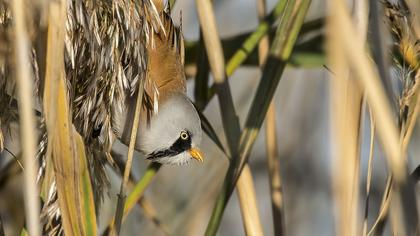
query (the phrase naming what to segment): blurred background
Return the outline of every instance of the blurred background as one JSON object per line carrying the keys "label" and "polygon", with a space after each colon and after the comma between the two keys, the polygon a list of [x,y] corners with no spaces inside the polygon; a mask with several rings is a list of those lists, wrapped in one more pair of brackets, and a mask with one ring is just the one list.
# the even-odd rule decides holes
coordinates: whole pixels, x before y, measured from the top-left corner
{"label": "blurred background", "polygon": [[[331,72],[321,65],[308,63],[299,66],[288,65],[277,88],[274,99],[276,110],[277,136],[282,184],[285,235],[337,235],[334,216],[337,210],[334,204],[333,193],[334,167],[337,157],[333,155],[337,140],[332,136],[331,125],[329,82]],[[123,225],[121,235],[204,235],[217,196],[221,188],[229,162],[224,154],[210,138],[204,136],[201,147],[205,155],[204,163],[193,162],[186,166],[163,166],[144,195],[149,208],[136,206]],[[258,20],[255,0],[214,0],[213,4],[219,32],[222,39],[227,39],[239,34],[251,32],[258,26]],[[258,210],[265,235],[274,235],[269,183],[265,134],[265,128],[262,127],[249,159],[255,186]],[[24,222],[22,190],[22,179],[18,173],[16,177],[4,176],[0,171],[0,215],[4,223],[6,235],[18,235],[17,229],[21,228]],[[245,65],[235,71],[229,79],[235,106],[242,128],[262,73],[260,67]],[[372,225],[377,217],[387,177],[387,170],[381,145],[375,140],[371,192],[369,207],[368,225]],[[182,29],[186,41],[197,41],[199,37],[199,23],[194,0],[177,0],[172,12],[172,17],[177,25],[182,13]],[[103,231],[114,215],[121,178],[112,169],[106,168],[111,185],[106,191],[103,204],[98,213],[99,232]],[[236,191],[232,196],[224,213],[218,235],[245,235]],[[368,166],[370,125],[369,115],[364,115],[361,122],[360,200],[366,198],[365,184]],[[224,144],[226,144],[217,96],[215,96],[203,112]],[[419,135],[416,127],[409,150],[408,163],[410,173],[420,163],[419,152]],[[326,18],[326,2],[321,0],[313,0],[304,22]],[[5,145],[9,151],[15,154],[19,153],[19,143],[16,123],[10,134],[5,134]],[[143,175],[147,165],[144,156],[136,152],[132,170],[134,179],[138,179]],[[3,151],[0,155],[0,170],[14,160],[11,154]],[[128,148],[117,141],[112,149],[125,157]],[[188,96],[194,101],[194,79],[188,79]],[[271,11],[277,1],[267,0],[267,12]],[[312,31],[312,35],[324,35],[325,27]],[[358,205],[360,214],[364,213],[364,204],[363,200]],[[299,38],[297,44],[302,43],[306,38]],[[358,223],[362,225],[362,214]],[[399,81],[395,78],[395,88]],[[387,225],[386,234],[390,233]]]}

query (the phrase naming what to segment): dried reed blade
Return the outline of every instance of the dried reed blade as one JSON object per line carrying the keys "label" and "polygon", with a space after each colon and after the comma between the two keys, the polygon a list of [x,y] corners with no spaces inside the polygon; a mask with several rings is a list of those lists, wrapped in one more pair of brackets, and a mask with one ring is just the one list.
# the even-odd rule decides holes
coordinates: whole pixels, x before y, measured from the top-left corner
{"label": "dried reed blade", "polygon": [[11,2],[14,19],[15,41],[14,45],[15,57],[15,62],[17,74],[16,80],[18,85],[20,132],[20,136],[25,169],[24,176],[24,197],[26,217],[26,221],[30,235],[39,236],[41,232],[39,212],[40,212],[39,199],[39,191],[36,182],[36,175],[38,166],[35,160],[36,152],[36,140],[35,119],[32,108],[34,104],[33,100],[34,96],[32,70],[30,66],[30,48],[28,34],[26,26],[27,19],[26,19],[24,0],[16,0]]}
{"label": "dried reed blade", "polygon": [[53,168],[49,168],[53,173],[53,177],[56,183],[61,217],[65,234],[72,235],[95,235],[97,230],[96,221],[95,208],[92,189],[84,147],[84,143],[72,125],[67,91],[65,83],[64,60],[64,40],[65,30],[64,25],[66,17],[66,3],[63,1],[49,4],[49,19],[47,48],[46,69],[46,73],[43,99],[45,116],[49,141],[48,147],[51,158]]}

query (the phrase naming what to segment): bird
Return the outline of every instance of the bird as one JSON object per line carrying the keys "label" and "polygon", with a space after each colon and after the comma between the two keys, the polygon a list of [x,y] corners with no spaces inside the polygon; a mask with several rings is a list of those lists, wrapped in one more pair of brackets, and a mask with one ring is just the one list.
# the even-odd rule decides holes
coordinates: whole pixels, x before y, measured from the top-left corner
{"label": "bird", "polygon": [[[163,26],[158,32],[153,32],[152,41],[147,47],[148,58],[147,71],[145,77],[144,96],[140,115],[139,128],[136,137],[135,149],[145,155],[148,160],[162,164],[181,165],[186,164],[193,160],[203,162],[204,156],[199,148],[202,137],[201,121],[198,113],[191,101],[186,94],[186,81],[183,64],[183,39],[181,29],[175,27],[170,15],[170,10],[162,10],[160,0],[155,0],[155,4],[160,12],[161,21]],[[122,143],[128,145],[135,112],[136,96],[127,96],[126,105],[122,112],[117,112],[113,124],[115,134]]]}

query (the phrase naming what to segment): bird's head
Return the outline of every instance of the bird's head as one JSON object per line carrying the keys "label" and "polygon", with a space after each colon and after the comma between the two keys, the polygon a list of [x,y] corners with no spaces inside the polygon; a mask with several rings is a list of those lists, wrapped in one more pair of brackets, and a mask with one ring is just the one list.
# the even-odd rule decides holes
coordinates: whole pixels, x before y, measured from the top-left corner
{"label": "bird's head", "polygon": [[180,93],[171,96],[159,105],[159,112],[151,117],[149,121],[140,123],[140,130],[137,141],[137,146],[147,157],[147,159],[165,164],[185,164],[194,159],[199,161],[203,161],[203,156],[198,148],[202,137],[202,130],[199,116],[191,101],[185,95]]}

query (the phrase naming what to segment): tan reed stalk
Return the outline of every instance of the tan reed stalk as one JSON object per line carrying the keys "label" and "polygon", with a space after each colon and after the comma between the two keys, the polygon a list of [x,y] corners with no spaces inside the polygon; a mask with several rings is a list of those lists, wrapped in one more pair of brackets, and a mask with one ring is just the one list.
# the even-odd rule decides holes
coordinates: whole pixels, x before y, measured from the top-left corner
{"label": "tan reed stalk", "polygon": [[25,9],[24,0],[15,0],[11,2],[14,19],[15,41],[14,45],[15,57],[15,62],[17,74],[16,81],[17,79],[19,103],[20,135],[25,169],[24,174],[24,197],[26,216],[26,221],[29,233],[34,236],[39,236],[41,231],[39,214],[40,210],[39,199],[39,191],[36,182],[36,178],[38,166],[35,160],[36,150],[36,141],[35,118],[33,112],[34,103],[33,102],[34,95],[32,71],[30,65],[29,53],[30,53],[29,39],[27,34]]}
{"label": "tan reed stalk", "polygon": [[212,4],[210,0],[196,0],[196,5],[199,19],[201,27],[203,34],[204,41],[207,52],[208,59],[213,76],[216,83],[221,84],[225,79],[225,63],[221,43],[217,29],[215,16],[214,16]]}
{"label": "tan reed stalk", "polygon": [[121,227],[122,219],[124,214],[126,195],[126,188],[129,177],[131,171],[132,161],[134,153],[135,142],[136,140],[140,117],[141,105],[143,98],[144,79],[140,79],[136,103],[136,107],[134,117],[133,124],[130,137],[129,149],[128,150],[126,166],[125,167],[123,179],[120,188],[120,192],[119,192],[117,205],[115,217],[115,231],[111,229],[111,234],[119,235]]}
{"label": "tan reed stalk", "polygon": [[348,12],[342,0],[334,1],[334,10],[335,20],[340,23],[341,29],[347,29],[345,30],[334,29],[337,30],[335,34],[339,35],[345,51],[351,65],[355,67],[355,71],[359,82],[365,88],[368,102],[371,108],[377,125],[378,134],[387,155],[388,166],[395,175],[396,182],[403,181],[406,177],[406,173],[404,160],[401,156],[401,151],[399,146],[399,142],[397,129],[393,121],[391,109],[377,75],[373,69],[372,63],[367,57],[362,44],[355,37],[355,33],[353,25],[351,24]]}
{"label": "tan reed stalk", "polygon": [[[360,150],[359,146],[360,138],[360,124],[363,107],[363,92],[354,78],[344,54],[340,52],[340,41],[337,30],[341,27],[335,18],[333,13],[328,20],[328,52],[334,76],[331,81],[331,94],[332,128],[335,132],[335,140],[337,140],[337,152],[332,155],[336,157],[334,171],[334,191],[338,209],[337,228],[338,235],[359,235],[358,212],[359,180],[360,158]],[[366,30],[367,24],[366,16],[361,13],[356,13],[356,20],[359,30]],[[358,32],[358,39],[363,42],[367,32]],[[333,4],[330,4],[331,9],[335,9]],[[359,2],[360,6],[364,4]]]}
{"label": "tan reed stalk", "polygon": [[248,164],[244,168],[240,178],[239,178],[236,186],[239,200],[242,217],[245,231],[247,235],[260,236],[264,235],[257,206],[257,202],[256,197],[255,190],[253,182],[251,170]]}
{"label": "tan reed stalk", "polygon": [[[274,98],[271,102],[266,115],[266,125],[265,129],[266,133],[267,166],[269,175],[270,193],[272,209],[274,233],[275,236],[280,236],[284,235],[283,209],[283,205],[282,182],[280,172],[280,163],[277,145],[276,109]],[[269,39],[267,35],[260,40],[259,46],[259,64],[262,70],[269,52]],[[263,22],[266,12],[266,0],[257,0],[257,7],[259,22]]]}
{"label": "tan reed stalk", "polygon": [[367,100],[372,110],[377,126],[379,138],[386,154],[388,167],[391,171],[394,181],[393,191],[397,193],[393,198],[393,209],[391,216],[393,220],[393,225],[394,233],[398,234],[407,231],[406,233],[412,232],[415,225],[411,225],[406,223],[412,219],[406,217],[412,217],[413,220],[417,217],[413,215],[407,216],[412,213],[406,204],[403,210],[403,198],[413,198],[412,193],[408,192],[407,175],[405,160],[402,154],[396,126],[394,123],[390,105],[387,99],[383,88],[379,80],[378,76],[373,69],[372,62],[368,58],[362,44],[357,40],[355,31],[350,19],[348,11],[343,1],[332,1],[334,4],[334,10],[335,20],[340,27],[335,29],[334,33],[340,36],[341,47],[348,59],[357,76],[360,85],[365,88]]}

